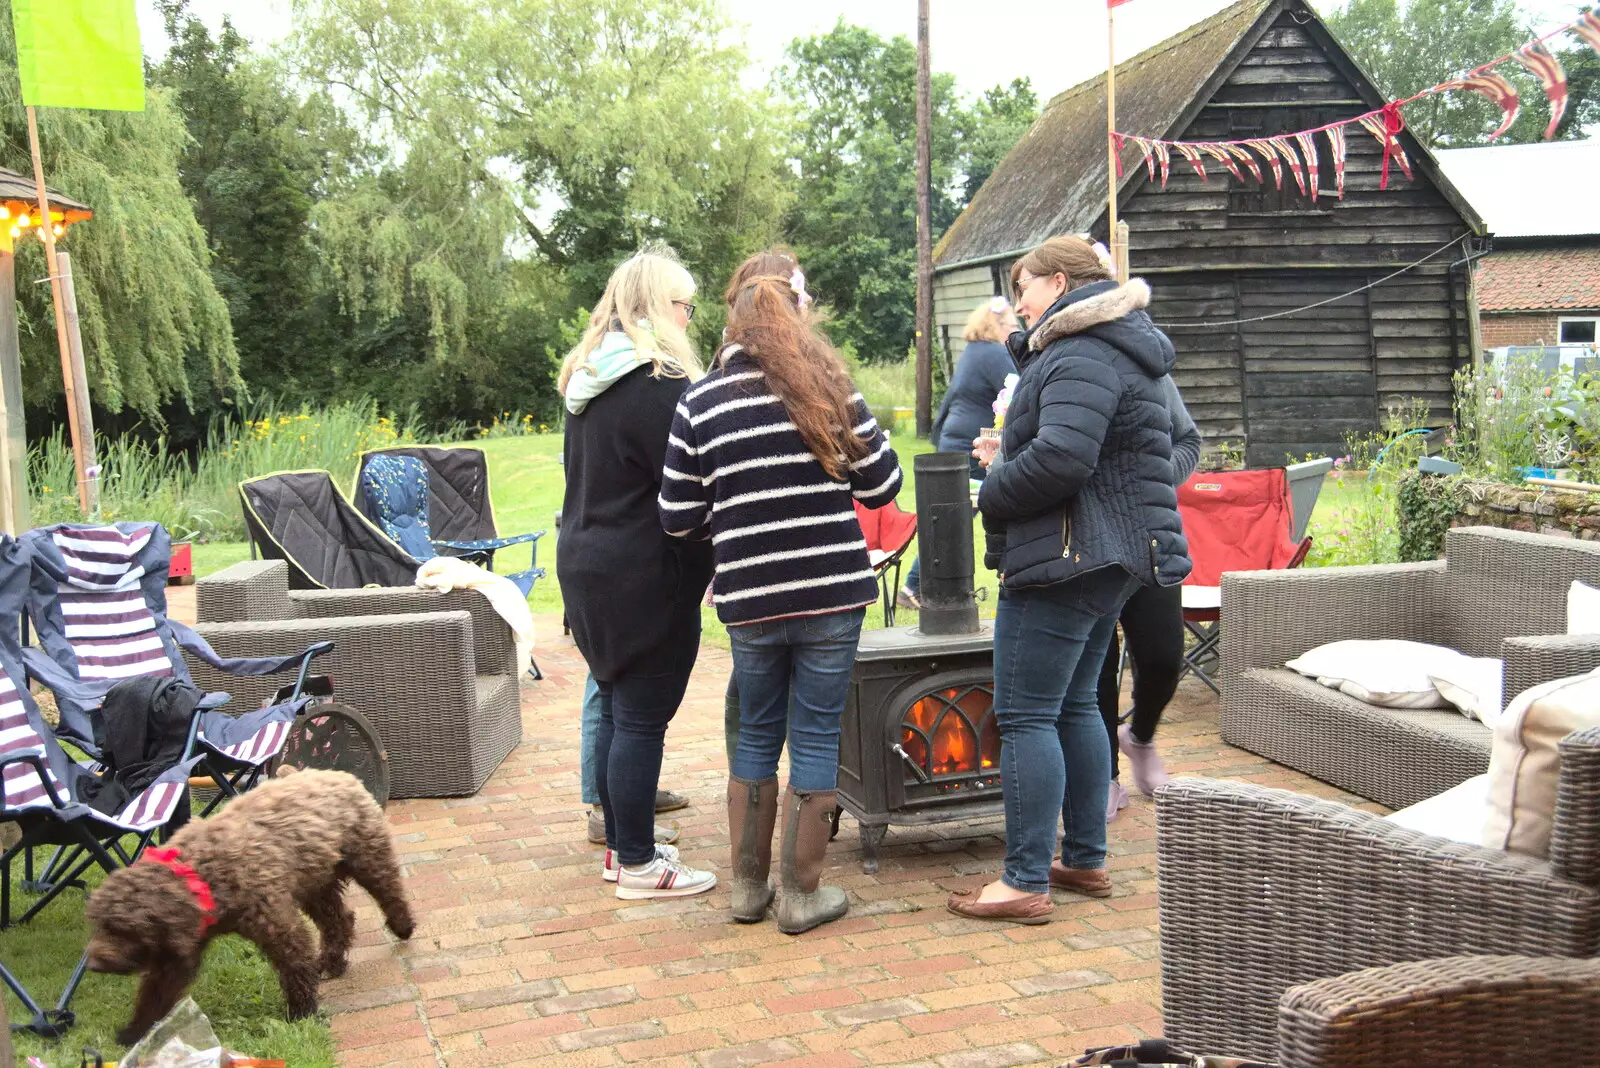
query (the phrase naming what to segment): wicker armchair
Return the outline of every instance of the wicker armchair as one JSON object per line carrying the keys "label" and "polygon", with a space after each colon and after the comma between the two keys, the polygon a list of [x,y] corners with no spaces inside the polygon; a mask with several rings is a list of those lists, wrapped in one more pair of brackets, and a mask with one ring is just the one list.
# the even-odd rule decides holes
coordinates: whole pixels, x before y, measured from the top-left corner
{"label": "wicker armchair", "polygon": [[1593,1064],[1600,1049],[1600,961],[1503,956],[1464,956],[1370,969],[1319,981],[1287,991],[1278,1010],[1279,1060],[1285,1068],[1385,1068],[1458,1065],[1516,1066]]}
{"label": "wicker armchair", "polygon": [[[335,648],[317,666],[333,678],[337,696],[369,717],[388,749],[393,797],[440,797],[473,795],[522,737],[518,663],[510,629],[479,592],[466,590],[447,593],[411,587],[289,591],[287,566],[281,561],[250,561],[237,564],[196,583],[198,630],[223,655],[264,655],[280,648],[300,648],[309,640],[334,640]],[[271,683],[262,681],[254,690],[229,679],[237,703],[250,704],[269,694]],[[196,666],[197,683],[208,687],[205,669]]]}
{"label": "wicker armchair", "polygon": [[1466,954],[1591,957],[1600,952],[1600,727],[1572,734],[1561,744],[1561,779],[1548,861],[1430,837],[1345,805],[1243,783],[1200,779],[1176,779],[1157,792],[1158,852],[1163,1005],[1168,1035],[1186,1047],[1273,1059],[1279,1055],[1279,1000],[1289,988],[1361,969]]}
{"label": "wicker armchair", "polygon": [[1505,700],[1534,685],[1600,667],[1600,635],[1566,636],[1566,594],[1573,579],[1600,586],[1600,544],[1481,527],[1452,530],[1446,538],[1446,560],[1429,563],[1234,573],[1223,576],[1220,721],[1223,740],[1393,808],[1405,808],[1487,770],[1490,730],[1450,709],[1395,710],[1368,705],[1283,667],[1284,662],[1323,644],[1342,639],[1402,639],[1446,645],[1473,656],[1503,657]]}

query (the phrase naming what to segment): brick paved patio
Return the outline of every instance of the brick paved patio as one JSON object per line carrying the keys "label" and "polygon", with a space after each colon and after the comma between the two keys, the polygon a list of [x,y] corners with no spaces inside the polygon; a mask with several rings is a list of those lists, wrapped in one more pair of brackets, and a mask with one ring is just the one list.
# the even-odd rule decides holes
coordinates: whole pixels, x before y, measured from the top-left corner
{"label": "brick paved patio", "polygon": [[[673,902],[621,903],[599,877],[600,851],[586,842],[577,763],[583,663],[552,617],[538,620],[544,681],[523,686],[524,740],[475,798],[392,802],[388,810],[422,925],[408,945],[392,943],[363,896],[352,970],[322,991],[345,1065],[676,1065],[717,1068],[762,1064],[809,1066],[912,1064],[956,1068],[1057,1064],[1088,1046],[1161,1033],[1153,804],[1140,798],[1111,828],[1116,896],[1098,901],[1061,893],[1054,923],[1040,927],[993,925],[956,918],[943,909],[947,893],[985,882],[1004,856],[1000,821],[890,830],[878,875],[862,875],[856,827],[848,817],[830,854],[826,880],[849,889],[853,909],[846,919],[792,939],[769,923],[738,927],[728,922],[726,890]],[[726,651],[703,654],[685,705],[669,733],[663,785],[687,793],[695,804],[680,814],[684,858],[728,877],[721,694],[731,664]],[[1160,736],[1173,772],[1237,778],[1351,800],[1340,792],[1219,742],[1214,697],[1192,679],[1184,684]]]}

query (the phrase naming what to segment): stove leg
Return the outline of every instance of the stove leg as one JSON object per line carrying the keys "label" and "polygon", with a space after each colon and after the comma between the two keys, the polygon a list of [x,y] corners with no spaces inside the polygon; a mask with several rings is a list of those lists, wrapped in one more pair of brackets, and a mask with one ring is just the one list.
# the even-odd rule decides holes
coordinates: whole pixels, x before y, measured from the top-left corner
{"label": "stove leg", "polygon": [[836,839],[839,832],[843,810],[842,806],[836,806],[832,814],[830,822],[831,826],[830,834],[829,838],[830,842]]}
{"label": "stove leg", "polygon": [[887,833],[888,825],[871,825],[863,823],[860,827],[860,833],[862,852],[862,869],[865,874],[875,874],[879,867],[878,850]]}

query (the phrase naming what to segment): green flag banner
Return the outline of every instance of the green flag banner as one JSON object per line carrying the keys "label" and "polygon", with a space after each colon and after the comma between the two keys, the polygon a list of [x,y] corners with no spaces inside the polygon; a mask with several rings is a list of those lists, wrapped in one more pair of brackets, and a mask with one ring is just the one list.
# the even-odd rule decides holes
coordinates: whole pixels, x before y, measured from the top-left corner
{"label": "green flag banner", "polygon": [[128,111],[144,111],[143,57],[134,0],[11,0],[22,97],[25,105]]}

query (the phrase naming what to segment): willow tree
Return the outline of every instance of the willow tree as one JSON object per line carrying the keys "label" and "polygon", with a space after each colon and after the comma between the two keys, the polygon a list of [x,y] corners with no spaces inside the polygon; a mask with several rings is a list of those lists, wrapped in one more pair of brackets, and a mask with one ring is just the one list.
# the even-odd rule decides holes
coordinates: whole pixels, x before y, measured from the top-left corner
{"label": "willow tree", "polygon": [[371,142],[393,146],[383,165],[351,172],[341,189],[317,207],[319,235],[352,304],[397,313],[407,296],[425,299],[435,356],[448,359],[463,351],[479,317],[515,303],[507,289],[527,273],[511,269],[516,260],[537,265],[570,288],[574,302],[591,301],[619,254],[648,238],[672,241],[709,285],[717,285],[738,258],[774,236],[784,194],[780,153],[767,103],[740,86],[746,58],[723,44],[724,19],[715,0],[515,0],[490,5],[458,0],[302,0],[293,51],[308,82],[331,84],[363,112]]}
{"label": "willow tree", "polygon": [[[230,393],[240,385],[228,311],[209,274],[206,237],[178,180],[178,161],[188,138],[184,124],[164,92],[151,90],[144,112],[132,113],[40,108],[39,121],[44,169],[50,185],[94,208],[95,219],[72,228],[61,246],[72,258],[87,373],[95,402],[114,412],[130,408],[159,422],[161,405],[176,401],[193,405],[197,394]],[[19,241],[16,272],[25,398],[30,405],[55,405],[63,392],[49,287],[30,284],[47,275],[41,247],[35,241]],[[0,0],[0,165],[31,175],[9,0]]]}

